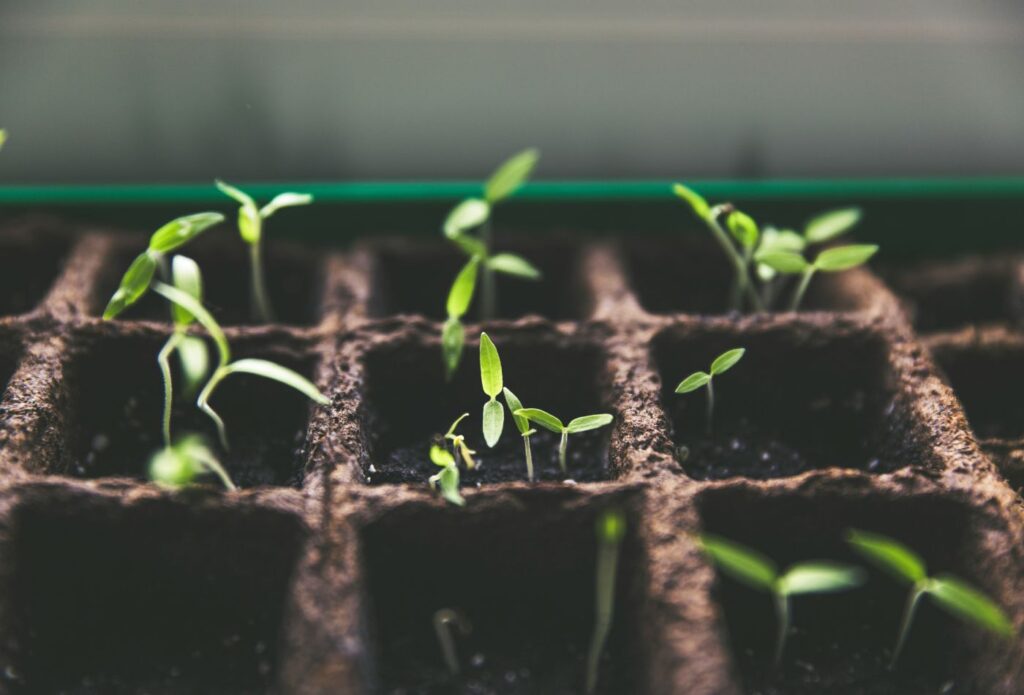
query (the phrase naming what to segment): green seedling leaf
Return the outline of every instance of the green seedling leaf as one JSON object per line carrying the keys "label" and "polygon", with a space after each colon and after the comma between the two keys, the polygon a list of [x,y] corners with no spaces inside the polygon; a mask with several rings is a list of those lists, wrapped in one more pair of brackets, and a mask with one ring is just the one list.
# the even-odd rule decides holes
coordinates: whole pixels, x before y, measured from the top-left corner
{"label": "green seedling leaf", "polygon": [[443,226],[444,235],[448,238],[454,240],[461,236],[466,232],[479,226],[488,219],[490,212],[490,205],[482,199],[470,198],[463,201],[453,208],[445,220]]}
{"label": "green seedling leaf", "polygon": [[863,264],[869,260],[878,250],[878,245],[851,245],[828,249],[819,254],[814,264],[816,269],[826,272],[835,272],[844,271]]}
{"label": "green seedling leaf", "polygon": [[195,318],[208,332],[218,348],[221,366],[226,366],[230,360],[230,348],[223,330],[210,313],[192,296],[176,288],[157,281],[153,287],[154,291],[175,304],[180,306],[192,314]]}
{"label": "green seedling leaf", "polygon": [[233,199],[242,206],[256,210],[257,206],[253,198],[240,189],[229,184],[217,178],[214,183],[219,190]]}
{"label": "green seedling leaf", "polygon": [[167,446],[156,453],[150,461],[149,470],[150,479],[163,487],[178,488],[191,484],[197,476],[205,472],[213,473],[220,479],[225,488],[232,491],[237,489],[221,464],[200,435],[189,435],[182,438],[171,446]]}
{"label": "green seedling leaf", "polygon": [[139,255],[132,263],[124,275],[118,288],[109,301],[103,315],[105,321],[114,318],[136,302],[148,291],[158,264],[158,255],[148,251]]}
{"label": "green seedling leaf", "polygon": [[212,212],[205,212],[185,216],[171,221],[160,228],[151,236],[148,250],[156,254],[167,254],[179,248],[213,226],[222,222],[224,218],[223,214]]}
{"label": "green seedling leaf", "polygon": [[330,405],[330,399],[323,395],[313,383],[298,373],[284,366],[262,359],[248,358],[238,360],[228,365],[226,372],[231,373],[247,373],[279,382],[296,390],[321,405]]}
{"label": "green seedling leaf", "polygon": [[734,578],[754,588],[772,592],[777,576],[777,569],[772,561],[750,548],[718,536],[704,533],[699,538],[700,547],[717,566]]}
{"label": "green seedling leaf", "polygon": [[778,580],[777,591],[783,595],[793,595],[813,593],[829,593],[847,590],[862,585],[866,577],[862,568],[830,562],[808,562],[792,566]]}
{"label": "green seedling leaf", "polygon": [[[175,287],[188,294],[198,301],[202,303],[203,289],[202,278],[198,264],[192,259],[182,255],[176,255],[172,262],[172,273],[173,283]],[[187,310],[176,304],[172,304],[172,315],[175,324],[180,327],[185,327],[193,322],[194,316]]]}
{"label": "green seedling leaf", "polygon": [[566,425],[566,430],[571,434],[579,433],[597,429],[604,427],[612,423],[614,418],[609,414],[595,414],[575,418]]}
{"label": "green seedling leaf", "polygon": [[433,463],[442,468],[440,472],[429,478],[429,482],[432,487],[438,487],[443,497],[449,502],[458,506],[464,506],[465,501],[459,492],[460,474],[453,455],[446,449],[437,445],[432,445],[430,452],[430,458]]}
{"label": "green seedling leaf", "polygon": [[483,434],[487,446],[493,448],[498,442],[503,431],[504,419],[504,409],[498,401],[492,399],[485,403],[483,409]]}
{"label": "green seedling leaf", "polygon": [[442,467],[451,466],[455,466],[456,462],[454,456],[449,450],[437,445],[432,445],[430,452],[430,460],[436,465]]}
{"label": "green seedling leaf", "polygon": [[810,264],[799,253],[788,251],[768,251],[755,254],[755,260],[759,263],[763,264],[775,271],[785,274],[800,274],[805,272],[810,268]]}
{"label": "green seedling leaf", "polygon": [[924,561],[915,553],[905,546],[890,538],[880,535],[857,530],[850,530],[847,535],[847,540],[853,548],[867,559],[893,575],[898,579],[904,580],[910,583],[915,583],[927,579],[927,570]]}
{"label": "green seedling leaf", "polygon": [[516,255],[508,253],[502,253],[492,256],[487,259],[486,263],[489,268],[494,271],[527,279],[539,279],[541,275],[540,271],[532,265],[525,259]]}
{"label": "green seedling leaf", "polygon": [[710,372],[712,376],[716,376],[727,371],[737,364],[745,354],[745,348],[738,348],[726,351],[717,357],[713,362],[710,368]]}
{"label": "green seedling leaf", "polygon": [[789,229],[783,230],[778,230],[772,227],[766,227],[763,233],[761,243],[759,247],[759,253],[765,253],[771,251],[787,251],[800,253],[805,250],[807,243],[805,239],[794,231]]}
{"label": "green seedling leaf", "polygon": [[930,580],[927,590],[943,608],[961,618],[1004,636],[1012,636],[1014,632],[1013,625],[1000,607],[987,596],[967,583],[954,577],[944,575]]}
{"label": "green seedling leaf", "polygon": [[680,384],[676,387],[675,392],[681,394],[692,392],[708,384],[711,379],[711,375],[702,371],[698,371],[690,375],[680,382]]}
{"label": "green seedling leaf", "polygon": [[711,218],[710,207],[704,198],[691,189],[681,184],[677,183],[673,185],[673,193],[680,198],[687,202],[691,207],[696,215],[702,219],[707,220]]}
{"label": "green seedling leaf", "polygon": [[209,353],[206,342],[198,336],[183,336],[177,347],[177,351],[185,385],[185,392],[191,394],[195,392],[209,373],[210,365]]}
{"label": "green seedling leaf", "polygon": [[806,226],[804,235],[808,243],[817,244],[829,241],[845,233],[859,222],[861,218],[861,211],[857,208],[846,208],[823,213],[810,220]]}
{"label": "green seedling leaf", "polygon": [[502,367],[496,347],[492,341],[486,333],[481,333],[480,340],[480,359],[481,381],[484,393],[492,399],[496,398],[502,391],[503,385]]}
{"label": "green seedling leaf", "polygon": [[624,512],[620,509],[609,509],[597,518],[597,532],[598,540],[602,543],[618,544],[623,538],[626,531],[626,518]]}
{"label": "green seedling leaf", "polygon": [[524,417],[533,422],[550,431],[560,434],[566,429],[562,422],[555,416],[541,409],[535,408],[525,408],[516,411],[512,414]]}
{"label": "green seedling leaf", "polygon": [[748,215],[735,209],[727,218],[727,226],[735,239],[746,249],[752,249],[756,247],[760,233],[756,222]]}
{"label": "green seedling leaf", "polygon": [[259,210],[259,215],[262,219],[266,219],[270,217],[279,210],[288,207],[302,206],[311,204],[313,201],[313,196],[309,194],[304,194],[292,192],[286,192],[276,196],[267,204]]}
{"label": "green seedling leaf", "polygon": [[528,180],[539,159],[539,152],[534,147],[520,152],[505,161],[491,176],[485,184],[485,198],[489,203],[494,204],[510,196]]}
{"label": "green seedling leaf", "polygon": [[469,260],[459,272],[450,290],[447,300],[446,308],[448,316],[454,318],[460,318],[467,312],[472,300],[476,284],[480,257],[476,256]]}
{"label": "green seedling leaf", "polygon": [[524,408],[517,396],[506,387],[503,390],[508,409],[513,415],[513,420],[517,428],[521,435],[525,435],[530,432],[529,419],[515,413]]}
{"label": "green seedling leaf", "polygon": [[446,377],[450,379],[457,369],[460,362],[465,340],[465,330],[463,325],[457,318],[449,317],[442,327],[442,350],[446,373]]}

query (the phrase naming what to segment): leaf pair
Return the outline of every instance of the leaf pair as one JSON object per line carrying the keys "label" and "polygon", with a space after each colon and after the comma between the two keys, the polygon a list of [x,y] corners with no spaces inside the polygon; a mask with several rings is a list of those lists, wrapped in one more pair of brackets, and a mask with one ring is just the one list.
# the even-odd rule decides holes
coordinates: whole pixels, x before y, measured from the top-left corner
{"label": "leaf pair", "polygon": [[465,441],[465,436],[456,434],[456,429],[463,419],[469,416],[469,413],[464,413],[454,421],[445,435],[444,439],[452,442],[453,449],[461,456],[467,468],[471,470],[477,465],[473,457],[477,452],[469,448]]}
{"label": "leaf pair", "polygon": [[563,424],[560,419],[548,412],[538,408],[524,408],[513,411],[514,416],[525,419],[555,433],[560,435],[559,455],[559,464],[563,474],[567,473],[567,455],[568,435],[594,430],[606,426],[612,423],[614,419],[611,414],[596,414],[583,416],[575,418],[567,424]]}
{"label": "leaf pair", "polygon": [[258,207],[254,199],[240,189],[218,179],[215,183],[218,189],[240,204],[238,216],[238,226],[241,237],[247,244],[256,244],[260,242],[262,237],[262,222],[269,218],[279,210],[288,207],[308,205],[313,202],[313,197],[308,194],[289,192],[279,194],[263,207]]}
{"label": "leaf pair", "polygon": [[442,468],[439,472],[429,478],[430,485],[438,489],[443,497],[452,504],[459,506],[465,506],[465,501],[459,492],[460,476],[454,457],[450,451],[438,445],[432,445],[430,452],[430,458],[433,463]]}
{"label": "leaf pair", "polygon": [[675,389],[676,393],[683,394],[692,392],[702,387],[706,387],[707,405],[706,427],[709,436],[713,430],[714,393],[713,382],[714,377],[727,371],[736,365],[745,354],[745,348],[737,348],[726,351],[715,358],[710,367],[710,373],[701,371],[694,372],[680,382]]}
{"label": "leaf pair", "polygon": [[484,393],[490,398],[483,406],[483,433],[486,444],[492,448],[497,444],[503,431],[504,421],[504,408],[497,400],[497,396],[503,392],[503,376],[501,362],[495,345],[486,333],[481,333],[480,340],[480,366],[481,382]]}
{"label": "leaf pair", "polygon": [[791,251],[779,250],[759,253],[756,258],[760,262],[779,272],[786,274],[799,274],[809,272],[838,272],[847,270],[865,263],[878,251],[878,245],[849,245],[827,249],[820,252],[813,263],[809,262],[799,253]]}

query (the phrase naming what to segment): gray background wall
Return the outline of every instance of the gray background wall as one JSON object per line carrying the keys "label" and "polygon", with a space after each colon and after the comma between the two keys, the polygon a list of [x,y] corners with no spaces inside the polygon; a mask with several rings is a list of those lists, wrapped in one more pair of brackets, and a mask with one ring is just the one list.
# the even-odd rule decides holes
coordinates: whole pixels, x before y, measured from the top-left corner
{"label": "gray background wall", "polygon": [[531,143],[543,149],[541,177],[598,177],[1024,174],[1024,4],[1018,0],[705,0],[670,2],[591,0],[289,1],[177,0],[0,0],[0,122],[12,135],[0,158],[0,182],[206,181],[216,176],[240,180],[482,177],[503,155]]}

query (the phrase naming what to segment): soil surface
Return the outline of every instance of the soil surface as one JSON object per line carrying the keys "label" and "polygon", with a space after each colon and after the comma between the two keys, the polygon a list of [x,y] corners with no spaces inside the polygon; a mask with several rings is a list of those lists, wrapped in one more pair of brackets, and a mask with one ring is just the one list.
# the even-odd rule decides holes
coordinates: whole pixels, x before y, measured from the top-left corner
{"label": "soil surface", "polygon": [[49,235],[43,234],[36,238],[14,236],[0,240],[0,316],[22,314],[32,311],[42,302],[60,272],[70,246],[66,239],[55,238]]}

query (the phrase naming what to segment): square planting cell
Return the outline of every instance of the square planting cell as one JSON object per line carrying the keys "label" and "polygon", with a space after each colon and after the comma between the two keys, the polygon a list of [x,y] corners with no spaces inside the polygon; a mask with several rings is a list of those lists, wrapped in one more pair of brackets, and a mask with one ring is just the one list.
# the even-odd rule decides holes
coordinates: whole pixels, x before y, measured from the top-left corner
{"label": "square planting cell", "polygon": [[[246,244],[238,237],[233,244],[207,236],[197,240],[182,249],[181,253],[197,261],[202,272],[204,285],[204,305],[224,326],[260,324],[252,314],[250,265]],[[314,253],[285,245],[281,247],[272,240],[264,242],[264,273],[276,323],[297,326],[312,326],[319,322],[324,281],[322,268]],[[100,316],[132,260],[145,248],[146,238],[139,236],[125,241],[109,259],[93,297],[92,314]],[[120,316],[126,320],[169,321],[169,303],[154,293],[150,293]]]}
{"label": "square planting cell", "polygon": [[926,596],[919,605],[903,651],[893,671],[888,669],[909,587],[864,560],[847,545],[844,534],[851,528],[884,534],[910,547],[924,559],[932,576],[948,572],[989,592],[995,590],[985,569],[992,564],[978,544],[987,532],[987,524],[974,516],[967,505],[934,496],[844,496],[835,492],[773,494],[747,489],[708,490],[698,500],[704,530],[755,549],[774,561],[781,571],[799,561],[828,560],[860,566],[868,572],[864,585],[842,593],[794,596],[790,603],[791,626],[779,668],[773,664],[778,624],[771,596],[720,574],[714,590],[734,662],[746,693],[801,695],[923,695],[991,692],[981,683],[1005,680],[1012,660],[998,657],[999,639],[948,614]]}
{"label": "square planting cell", "polygon": [[[438,341],[405,338],[378,345],[365,357],[365,430],[369,454],[368,483],[423,483],[438,470],[428,457],[431,444],[439,440],[461,413],[470,413],[457,430],[477,453],[478,467],[462,473],[462,486],[527,479],[523,441],[506,407],[504,434],[493,449],[487,447],[482,435],[482,407],[487,399],[481,388],[478,344],[466,345],[460,368],[450,383],[445,381]],[[580,415],[611,412],[605,388],[602,352],[595,345],[562,339],[550,334],[545,337],[508,337],[492,335],[501,357],[505,384],[526,407],[544,408],[566,422]],[[610,427],[569,436],[566,476],[562,474],[558,462],[559,436],[541,428],[530,438],[536,480],[562,480],[568,478],[581,482],[610,478],[608,455]],[[498,399],[505,408],[504,395]]]}
{"label": "square planting cell", "polygon": [[[688,314],[715,315],[728,313],[733,274],[731,265],[722,249],[706,234],[699,232],[685,235],[643,238],[622,243],[620,247],[631,286],[644,310],[654,315]],[[813,279],[801,305],[801,310],[846,312],[861,310],[869,289],[850,284],[847,274],[818,273]],[[792,294],[794,278],[787,278],[778,291],[771,309],[776,310],[785,308]]]}
{"label": "square planting cell", "polygon": [[[64,470],[77,477],[92,478],[115,476],[146,478],[149,457],[162,446],[163,381],[155,357],[167,337],[159,332],[118,335],[119,326],[112,323],[104,336],[90,335],[67,367],[64,401],[68,410]],[[310,401],[296,391],[276,382],[243,373],[230,376],[218,388],[210,402],[224,420],[231,448],[227,453],[215,447],[236,485],[244,488],[262,485],[300,486],[303,478],[303,452]],[[216,445],[216,430],[209,418],[195,407],[195,395],[186,395],[182,384],[176,382],[171,424],[174,437],[189,433],[206,434],[211,445]],[[278,344],[274,350],[247,341],[233,341],[233,358],[258,357],[272,360],[310,377],[313,359]],[[180,369],[172,357],[172,373],[177,378]],[[214,347],[210,345],[211,357],[215,359]]]}
{"label": "square planting cell", "polygon": [[[741,476],[763,479],[791,476],[813,469],[836,467],[882,472],[923,462],[923,454],[915,444],[916,427],[907,404],[906,386],[897,379],[887,359],[887,342],[883,335],[868,329],[835,331],[825,322],[741,331],[727,327],[668,329],[655,338],[653,348],[662,383],[662,403],[672,427],[677,457],[688,475],[700,480]],[[731,348],[746,348],[746,354],[736,366],[713,379],[714,403],[712,426],[709,431],[706,389],[684,394],[675,393],[676,386],[692,372],[708,370],[715,357]]]}
{"label": "square planting cell", "polygon": [[277,661],[278,638],[288,583],[302,543],[302,527],[297,518],[275,511],[202,507],[151,500],[128,507],[112,500],[65,499],[60,495],[22,504],[13,515],[13,548],[6,574],[13,621],[6,642],[13,650],[16,663],[8,668],[7,677],[22,688],[16,692],[97,694],[271,693]]}
{"label": "square planting cell", "polygon": [[919,331],[926,332],[954,329],[967,325],[1006,323],[1019,324],[1024,306],[1024,288],[1021,284],[1021,263],[1015,256],[978,256],[948,261],[931,261],[904,268],[892,268],[884,273],[886,279],[908,308],[914,325]]}
{"label": "square planting cell", "polygon": [[[523,695],[537,693],[582,694],[587,651],[594,623],[596,542],[594,526],[599,503],[560,505],[545,496],[532,494],[520,496],[521,506],[489,505],[471,512],[416,504],[391,510],[364,528],[360,534],[376,669],[370,691],[383,694],[416,693],[423,695]],[[597,693],[642,693],[641,590],[643,583],[642,554],[634,533],[629,530],[620,548],[613,622],[600,667]],[[440,609],[455,609],[471,626],[468,634],[455,634],[461,675],[453,678],[446,667],[433,626],[434,614]],[[636,527],[629,513],[629,529]]]}
{"label": "square planting cell", "polygon": [[[372,317],[384,317],[399,314],[416,314],[437,320],[444,320],[446,300],[455,277],[467,261],[466,256],[451,246],[440,241],[431,244],[398,241],[368,247],[373,258],[369,312]],[[514,319],[529,315],[536,315],[553,320],[584,319],[587,309],[581,274],[579,244],[566,242],[529,242],[521,240],[506,244],[499,238],[496,247],[497,251],[515,253],[525,258],[542,272],[541,280],[531,280],[497,273],[497,319]],[[480,320],[481,287],[479,279],[477,289],[466,320]]]}
{"label": "square planting cell", "polygon": [[69,250],[69,245],[66,239],[59,238],[43,233],[29,237],[18,235],[0,236],[0,316],[22,314],[32,311],[43,301],[60,273]]}

